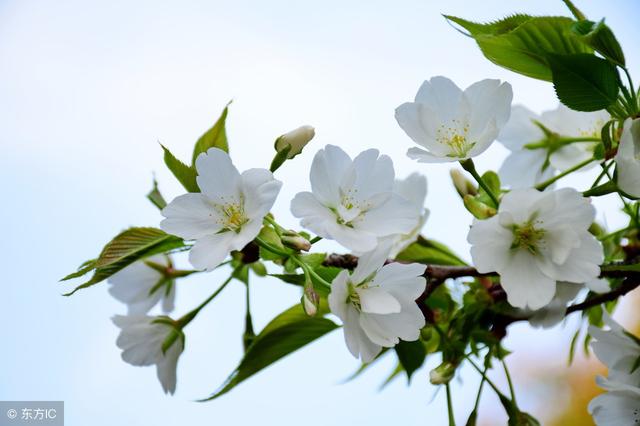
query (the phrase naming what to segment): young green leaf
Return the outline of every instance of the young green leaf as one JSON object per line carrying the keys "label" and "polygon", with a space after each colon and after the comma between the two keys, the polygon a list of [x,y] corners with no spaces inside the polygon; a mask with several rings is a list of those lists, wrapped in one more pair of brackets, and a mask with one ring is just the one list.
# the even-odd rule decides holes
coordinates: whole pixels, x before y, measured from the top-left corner
{"label": "young green leaf", "polygon": [[396,260],[408,262],[414,262],[426,264],[451,265],[466,265],[466,263],[454,254],[453,251],[446,246],[434,240],[427,239],[420,236],[417,241],[411,244],[396,256]]}
{"label": "young green leaf", "polygon": [[163,209],[167,205],[166,201],[162,195],[159,191],[157,182],[154,177],[152,190],[146,195],[147,199],[159,209]]}
{"label": "young green leaf", "polygon": [[415,341],[409,342],[401,340],[395,347],[395,350],[400,364],[406,373],[408,382],[410,382],[413,373],[423,365],[427,354],[424,343],[419,339]]}
{"label": "young green leaf", "polygon": [[202,135],[195,144],[192,159],[192,167],[195,166],[195,162],[198,155],[213,147],[218,148],[226,152],[229,152],[226,130],[226,120],[230,101],[225,107],[220,116],[213,126]]}
{"label": "young green leaf", "polygon": [[[157,254],[166,252],[177,248],[184,247],[184,241],[159,229],[153,228],[130,228],[119,234],[105,246],[97,259],[93,262],[86,265],[81,271],[85,273],[94,270],[92,278],[64,296],[69,296],[81,289],[97,284],[125,267],[138,260]],[[64,278],[80,276],[76,273]]]}
{"label": "young green leaf", "polygon": [[200,192],[196,180],[197,173],[195,168],[188,166],[178,159],[165,147],[161,145],[164,151],[164,161],[169,169],[188,192]]}
{"label": "young green leaf", "polygon": [[320,317],[309,317],[298,304],[279,315],[264,328],[248,348],[241,362],[219,390],[203,401],[212,400],[228,392],[240,383],[289,354],[319,338],[338,327],[333,321]]}
{"label": "young green leaf", "polygon": [[554,55],[550,54],[547,58],[552,70],[554,87],[559,100],[569,108],[579,111],[596,111],[604,109],[614,103],[617,99],[619,88],[619,75],[614,65],[605,60],[588,54]]}
{"label": "young green leaf", "polygon": [[578,35],[572,31],[574,20],[566,17],[533,17],[526,15],[515,15],[492,23],[484,24],[476,23],[452,16],[444,16],[449,20],[459,25],[468,31],[470,36],[474,38],[485,56],[491,61],[498,65],[524,75],[535,78],[548,81],[552,81],[552,73],[546,58],[548,54],[562,54],[591,53],[592,49],[580,39]]}
{"label": "young green leaf", "polygon": [[609,27],[604,22],[604,18],[597,23],[587,20],[576,22],[571,29],[580,36],[580,39],[603,56],[617,65],[621,66],[625,66],[625,59],[623,51],[615,36]]}

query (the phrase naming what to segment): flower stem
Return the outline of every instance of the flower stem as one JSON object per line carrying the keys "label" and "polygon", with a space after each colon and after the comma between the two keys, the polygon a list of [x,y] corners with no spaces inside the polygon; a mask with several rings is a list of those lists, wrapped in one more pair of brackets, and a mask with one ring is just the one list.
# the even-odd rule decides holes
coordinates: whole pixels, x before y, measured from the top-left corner
{"label": "flower stem", "polygon": [[478,173],[476,169],[472,159],[466,159],[468,160],[460,161],[460,163],[464,170],[470,173],[476,181],[483,189],[491,199],[494,203],[497,208],[499,205],[499,201],[496,195],[492,191],[482,178]]}
{"label": "flower stem", "polygon": [[210,296],[197,307],[176,321],[178,327],[182,328],[189,324],[205,306],[209,303],[230,283],[233,278],[233,274],[228,277],[218,289]]}
{"label": "flower stem", "polygon": [[455,420],[454,416],[452,403],[451,392],[449,383],[447,383],[446,386],[446,392],[447,404],[448,412],[449,426],[455,426]]}
{"label": "flower stem", "polygon": [[306,264],[293,253],[288,253],[281,250],[273,246],[265,241],[260,237],[256,237],[254,241],[261,247],[275,254],[292,259],[296,264],[302,268],[305,273],[311,276],[316,279],[319,283],[328,288],[331,288],[331,284],[318,275],[315,271]]}
{"label": "flower stem", "polygon": [[586,166],[595,160],[592,158],[583,161],[570,168],[551,178],[547,180],[536,185],[535,188],[542,191],[555,182],[560,179]]}
{"label": "flower stem", "polygon": [[503,358],[501,361],[509,387],[511,397],[513,404],[517,406],[514,387],[512,381],[508,368]]}

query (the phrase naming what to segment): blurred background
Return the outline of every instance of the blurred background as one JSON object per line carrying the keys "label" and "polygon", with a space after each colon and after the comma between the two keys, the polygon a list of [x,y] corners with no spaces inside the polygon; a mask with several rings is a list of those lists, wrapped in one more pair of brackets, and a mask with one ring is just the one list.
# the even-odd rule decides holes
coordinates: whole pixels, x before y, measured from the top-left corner
{"label": "blurred background", "polygon": [[[227,123],[231,154],[238,168],[267,167],[273,155],[273,140],[279,135],[302,124],[314,125],[318,135],[302,154],[276,173],[285,184],[273,211],[280,222],[293,228],[298,225],[289,212],[289,201],[296,192],[308,189],[308,170],[315,150],[331,142],[353,155],[372,146],[391,156],[401,178],[416,170],[428,175],[430,216],[423,233],[448,244],[469,260],[466,235],[470,219],[448,179],[449,165],[419,165],[404,156],[411,143],[394,121],[394,107],[412,98],[424,79],[445,74],[462,87],[484,78],[500,78],[513,84],[514,100],[538,112],[557,106],[551,85],[510,73],[486,61],[473,41],[456,32],[442,17],[443,12],[484,22],[513,13],[569,15],[560,0],[502,1],[283,1],[62,1],[0,0],[0,180],[2,199],[0,219],[5,228],[0,253],[2,269],[0,379],[0,400],[65,400],[67,425],[280,424],[445,425],[446,417],[445,394],[428,383],[428,370],[440,362],[433,357],[408,386],[402,376],[379,392],[379,387],[394,367],[390,356],[355,381],[341,384],[358,366],[345,346],[339,330],[288,357],[212,403],[193,402],[217,389],[241,358],[245,291],[240,282],[231,286],[187,328],[187,345],[178,367],[178,390],[174,397],[164,396],[152,368],[136,368],[122,362],[115,344],[117,330],[109,318],[126,308],[108,296],[106,282],[67,298],[60,295],[72,287],[56,281],[96,254],[107,241],[127,226],[158,226],[160,214],[145,198],[155,173],[164,196],[170,199],[184,191],[163,166],[159,140],[184,160],[190,158],[193,143],[215,120],[226,103],[233,98]],[[521,407],[539,417],[545,425],[589,425],[586,404],[595,393],[594,374],[604,372],[598,361],[580,356],[567,368],[568,343],[577,325],[577,317],[551,330],[539,331],[521,323],[510,328],[505,346],[515,352],[509,359]],[[636,0],[578,0],[577,5],[594,21],[605,16],[624,48],[633,76],[640,79],[640,52],[636,47],[640,29],[633,19],[640,11]],[[252,285],[253,317],[258,330],[279,312],[299,301],[299,289],[265,278]],[[226,269],[179,282],[176,316],[198,305],[225,278]],[[465,424],[480,379],[473,370],[464,368],[453,384],[457,422]],[[487,390],[481,403],[480,424],[506,424],[497,400]],[[624,224],[615,198],[598,199],[599,220],[611,228]],[[481,170],[498,167],[507,152],[497,143],[476,162]],[[631,328],[637,319],[629,309],[615,316]],[[561,183],[583,188],[589,171]],[[490,376],[505,387],[501,371]],[[323,250],[343,250],[324,241]]]}

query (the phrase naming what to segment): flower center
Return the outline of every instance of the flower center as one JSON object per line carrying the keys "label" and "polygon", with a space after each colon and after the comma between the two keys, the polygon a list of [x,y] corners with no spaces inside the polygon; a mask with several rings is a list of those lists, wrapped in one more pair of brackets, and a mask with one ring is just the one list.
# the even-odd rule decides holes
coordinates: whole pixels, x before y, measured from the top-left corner
{"label": "flower center", "polygon": [[355,221],[363,217],[366,212],[370,207],[366,202],[362,202],[356,198],[357,189],[350,189],[343,192],[341,196],[340,203],[335,209],[331,209],[336,216],[336,222],[341,225],[352,227]]}
{"label": "flower center", "polygon": [[249,220],[245,214],[244,207],[244,201],[241,197],[240,201],[236,200],[217,206],[220,212],[222,217],[219,221],[224,230],[230,230],[238,233],[244,224]]}
{"label": "flower center", "polygon": [[466,157],[468,153],[473,147],[476,144],[468,141],[468,134],[469,128],[468,123],[461,127],[458,120],[453,120],[452,124],[448,127],[443,124],[436,130],[436,138],[437,142],[449,146],[450,152],[447,156],[456,158],[461,157]]}
{"label": "flower center", "polygon": [[366,281],[358,285],[355,285],[349,281],[348,286],[348,294],[346,302],[351,304],[359,313],[362,309],[360,295],[356,289],[364,289],[368,288],[369,281]]}
{"label": "flower center", "polygon": [[543,239],[546,231],[535,227],[533,220],[520,225],[514,225],[512,230],[514,237],[511,247],[513,249],[525,249],[533,254],[538,254],[539,246]]}

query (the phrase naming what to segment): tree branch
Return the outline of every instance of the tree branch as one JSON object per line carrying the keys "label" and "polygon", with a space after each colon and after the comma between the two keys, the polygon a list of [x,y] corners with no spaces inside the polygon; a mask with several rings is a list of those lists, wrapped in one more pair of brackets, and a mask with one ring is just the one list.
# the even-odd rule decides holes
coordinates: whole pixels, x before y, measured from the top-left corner
{"label": "tree branch", "polygon": [[[611,301],[630,292],[640,286],[640,271],[621,268],[616,270],[615,266],[625,266],[625,262],[603,265],[600,276],[604,278],[624,278],[623,284],[607,293],[599,294],[584,301],[568,307],[565,315],[586,310],[597,305]],[[473,266],[457,266],[428,264],[423,275],[427,280],[427,286],[423,294],[419,297],[418,302],[424,301],[441,285],[449,278],[472,277],[487,277],[498,276],[497,272],[481,273]],[[358,257],[350,254],[329,254],[322,265],[338,267],[346,269],[354,269],[357,265]],[[497,316],[493,326],[504,331],[507,326],[515,322],[527,320],[527,317],[512,317],[502,314]],[[498,283],[486,288],[496,301],[503,299],[504,291]],[[423,310],[427,321],[433,318],[433,313]],[[421,308],[425,303],[419,303]],[[388,260],[389,264],[395,260]]]}

